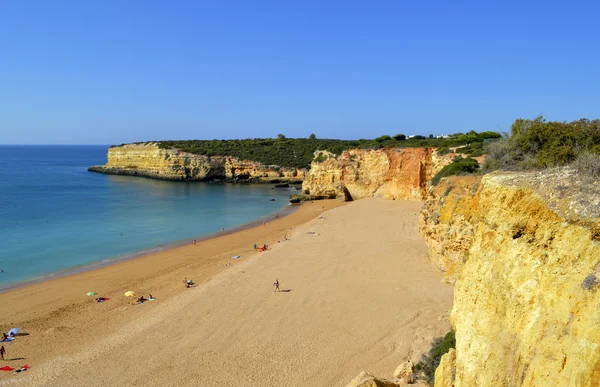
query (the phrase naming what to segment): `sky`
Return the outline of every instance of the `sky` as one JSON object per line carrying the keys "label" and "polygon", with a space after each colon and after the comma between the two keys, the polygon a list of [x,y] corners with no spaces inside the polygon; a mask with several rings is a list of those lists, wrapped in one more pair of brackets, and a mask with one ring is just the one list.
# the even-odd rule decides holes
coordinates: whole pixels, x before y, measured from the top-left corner
{"label": "sky", "polygon": [[321,138],[371,138],[385,134],[438,134],[485,130],[508,131],[514,119],[541,116],[557,121],[600,118],[600,2],[554,1],[276,1],[137,1],[0,0],[0,144],[110,144],[167,139],[205,139],[275,137],[279,132],[289,137],[307,137],[312,133]]}

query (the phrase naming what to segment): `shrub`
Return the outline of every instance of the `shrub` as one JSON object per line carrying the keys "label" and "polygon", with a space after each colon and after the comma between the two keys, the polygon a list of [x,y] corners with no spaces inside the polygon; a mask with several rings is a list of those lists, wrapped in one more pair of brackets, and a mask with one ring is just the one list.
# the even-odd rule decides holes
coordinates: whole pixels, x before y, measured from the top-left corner
{"label": "shrub", "polygon": [[439,364],[443,355],[448,352],[451,348],[455,348],[456,344],[455,333],[451,331],[442,338],[435,339],[429,353],[423,356],[419,363],[415,366],[416,370],[423,373],[428,383],[432,383],[434,378],[435,371]]}
{"label": "shrub", "polygon": [[473,155],[471,154],[480,152],[479,153],[483,154],[484,147],[483,146],[483,142],[473,142],[462,148],[460,148],[460,152],[466,154]]}
{"label": "shrub", "polygon": [[402,141],[406,140],[406,136],[403,134],[398,134],[394,136],[393,135],[393,139],[397,141]]}
{"label": "shrub", "polygon": [[439,156],[443,156],[447,154],[452,152],[452,150],[447,147],[440,147],[437,152]]}
{"label": "shrub", "polygon": [[454,162],[446,166],[441,170],[432,178],[431,183],[434,186],[438,184],[441,178],[449,176],[456,175],[470,174],[475,172],[479,169],[479,165],[477,161],[471,158],[461,159],[457,157]]}
{"label": "shrub", "polygon": [[392,139],[389,135],[384,135],[379,137],[378,137],[374,139],[376,142],[380,143],[386,141],[388,141]]}
{"label": "shrub", "polygon": [[528,169],[549,167],[565,165],[570,163],[577,159],[578,155],[584,152],[597,153],[600,149],[600,120],[591,121],[586,119],[570,122],[548,122],[541,116],[532,120],[518,119],[511,125],[511,135],[505,139],[489,145],[485,169]]}
{"label": "shrub", "polygon": [[313,162],[317,163],[321,163],[329,159],[329,158],[326,154],[322,153],[320,153],[314,158]]}
{"label": "shrub", "polygon": [[584,175],[596,178],[600,177],[600,155],[593,153],[589,152],[581,153],[573,163],[573,167],[577,169],[581,173]]}

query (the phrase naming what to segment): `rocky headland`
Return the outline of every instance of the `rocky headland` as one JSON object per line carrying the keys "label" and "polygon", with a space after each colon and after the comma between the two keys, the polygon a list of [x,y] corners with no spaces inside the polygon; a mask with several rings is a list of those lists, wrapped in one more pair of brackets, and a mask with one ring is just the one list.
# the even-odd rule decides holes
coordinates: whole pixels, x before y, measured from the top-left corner
{"label": "rocky headland", "polygon": [[302,186],[303,193],[311,196],[342,199],[348,201],[369,197],[373,197],[394,200],[404,199],[411,200],[424,200],[427,195],[428,182],[435,173],[451,161],[448,157],[438,157],[433,148],[393,148],[373,150],[359,149],[345,151],[339,155],[324,151],[317,152]]}
{"label": "rocky headland", "polygon": [[175,149],[164,149],[159,147],[157,143],[141,143],[137,144],[127,144],[109,148],[107,156],[107,163],[102,166],[92,166],[88,168],[89,171],[107,174],[139,176],[163,180],[176,181],[222,181],[233,182],[302,183],[307,172],[305,169],[280,167],[272,165],[265,165],[251,160],[242,160],[229,156],[207,156],[190,153]]}

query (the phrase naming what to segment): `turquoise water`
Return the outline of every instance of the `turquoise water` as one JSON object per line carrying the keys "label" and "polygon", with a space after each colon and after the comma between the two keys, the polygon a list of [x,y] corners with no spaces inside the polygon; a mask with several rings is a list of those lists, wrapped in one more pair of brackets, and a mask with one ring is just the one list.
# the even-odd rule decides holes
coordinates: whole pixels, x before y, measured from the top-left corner
{"label": "turquoise water", "polygon": [[287,206],[290,191],[286,189],[271,189],[272,185],[254,185],[212,184],[197,182],[167,182],[128,176],[111,176],[88,172],[86,167],[106,163],[107,146],[0,146],[0,270],[0,288],[76,267],[123,256],[173,242],[196,238],[220,231],[221,227],[228,229],[265,217]]}

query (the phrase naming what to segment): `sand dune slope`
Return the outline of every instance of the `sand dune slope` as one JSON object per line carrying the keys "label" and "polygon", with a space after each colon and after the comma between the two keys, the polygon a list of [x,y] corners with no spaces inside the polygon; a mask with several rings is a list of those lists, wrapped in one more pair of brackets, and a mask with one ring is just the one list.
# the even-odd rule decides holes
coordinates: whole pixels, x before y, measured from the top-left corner
{"label": "sand dune slope", "polygon": [[[408,357],[418,359],[432,338],[446,334],[450,324],[437,318],[452,307],[452,287],[440,282],[441,274],[433,268],[427,257],[427,246],[417,231],[417,213],[421,204],[417,202],[362,200],[326,212],[323,219],[315,219],[294,230],[289,241],[277,244],[270,250],[217,276],[206,283],[163,302],[158,300],[147,306],[153,308],[153,313],[132,321],[111,332],[89,332],[105,338],[91,347],[75,348],[71,354],[48,361],[21,381],[31,385],[71,386],[92,385],[128,386],[156,385],[243,386],[343,386],[362,370],[389,377],[396,366]],[[274,293],[272,284],[277,278],[286,292]],[[136,312],[130,308],[122,313]]]}

